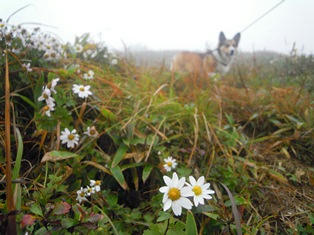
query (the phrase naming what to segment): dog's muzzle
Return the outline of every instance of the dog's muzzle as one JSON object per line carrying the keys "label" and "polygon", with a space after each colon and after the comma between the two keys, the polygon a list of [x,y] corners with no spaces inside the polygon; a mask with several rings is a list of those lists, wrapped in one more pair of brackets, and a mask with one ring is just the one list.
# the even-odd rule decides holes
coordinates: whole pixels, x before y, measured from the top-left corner
{"label": "dog's muzzle", "polygon": [[230,50],[230,55],[233,56],[234,54],[234,50],[232,50],[234,49]]}

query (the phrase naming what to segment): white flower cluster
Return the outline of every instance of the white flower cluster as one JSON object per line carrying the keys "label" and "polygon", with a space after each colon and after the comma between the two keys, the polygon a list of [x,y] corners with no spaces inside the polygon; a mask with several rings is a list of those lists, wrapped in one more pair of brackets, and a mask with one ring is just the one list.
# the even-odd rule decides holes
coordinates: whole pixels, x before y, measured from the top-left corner
{"label": "white flower cluster", "polygon": [[88,80],[90,80],[94,78],[94,71],[93,70],[89,70],[88,72],[83,74],[83,79]]}
{"label": "white flower cluster", "polygon": [[60,59],[65,53],[60,42],[54,37],[46,33],[41,32],[39,28],[35,28],[30,32],[26,29],[20,26],[11,25],[5,22],[0,21],[0,38],[4,38],[7,46],[13,53],[19,54],[24,48],[31,49],[35,49],[44,52],[44,58],[48,60],[53,60]]}
{"label": "white flower cluster", "polygon": [[[80,137],[78,133],[77,135],[77,131],[78,130],[74,129],[70,131],[68,128],[66,128],[62,131],[61,132],[60,139],[62,142],[62,144],[67,144],[67,148],[73,148],[77,145],[79,144],[79,139]],[[92,127],[87,127],[87,131],[86,131],[83,133],[87,135],[90,137],[97,138],[99,134],[96,129],[95,126],[90,126]]]}
{"label": "white flower cluster", "polygon": [[164,181],[166,185],[160,188],[159,191],[164,194],[162,202],[163,202],[163,210],[166,211],[171,207],[173,212],[176,216],[180,216],[182,212],[182,207],[186,209],[191,209],[193,205],[188,197],[193,197],[193,201],[196,208],[200,204],[204,205],[204,199],[210,199],[213,197],[209,195],[216,193],[209,188],[211,184],[205,182],[204,176],[201,176],[197,181],[193,176],[189,176],[189,183],[185,182],[185,176],[179,179],[176,173],[173,173],[172,179],[167,176],[163,176]]}
{"label": "white flower cluster", "polygon": [[80,203],[83,201],[87,201],[87,199],[86,197],[90,196],[95,193],[100,191],[101,190],[100,185],[101,187],[101,181],[99,180],[90,180],[90,185],[85,188],[81,187],[80,190],[77,191],[77,196],[76,200]]}
{"label": "white flower cluster", "polygon": [[52,92],[56,94],[57,93],[55,89],[55,87],[60,79],[58,78],[54,79],[48,84],[49,85],[43,87],[43,91],[41,95],[38,99],[38,101],[45,101],[46,103],[42,110],[45,114],[46,115],[50,118],[51,114],[50,112],[54,110],[55,105],[54,101],[55,102],[54,98],[50,95],[52,95]]}

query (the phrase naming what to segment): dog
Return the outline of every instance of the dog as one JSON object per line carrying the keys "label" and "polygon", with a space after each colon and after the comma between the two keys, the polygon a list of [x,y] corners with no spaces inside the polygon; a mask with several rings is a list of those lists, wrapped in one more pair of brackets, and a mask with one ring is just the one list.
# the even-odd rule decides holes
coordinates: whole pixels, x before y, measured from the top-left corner
{"label": "dog", "polygon": [[217,49],[213,50],[209,50],[204,53],[188,52],[182,52],[177,54],[173,57],[171,65],[171,69],[172,73],[177,72],[187,72],[192,75],[198,77],[209,77],[213,76],[217,73],[223,75],[227,73],[230,69],[232,63],[236,54],[240,39],[241,35],[242,34],[238,33],[231,39],[227,39],[224,33],[220,31],[219,37],[219,41]]}

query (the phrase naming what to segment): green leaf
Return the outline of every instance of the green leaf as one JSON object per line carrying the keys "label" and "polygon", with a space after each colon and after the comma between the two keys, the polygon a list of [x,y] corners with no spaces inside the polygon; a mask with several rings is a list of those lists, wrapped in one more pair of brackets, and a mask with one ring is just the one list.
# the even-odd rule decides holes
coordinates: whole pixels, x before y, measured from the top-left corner
{"label": "green leaf", "polygon": [[66,229],[71,227],[79,223],[77,222],[79,221],[74,220],[76,219],[68,218],[64,218],[61,220],[61,224],[63,228],[67,228]]}
{"label": "green leaf", "polygon": [[17,134],[18,142],[18,146],[16,158],[12,175],[12,179],[14,180],[18,178],[19,176],[20,169],[21,165],[22,156],[23,152],[23,140],[20,132],[18,128],[15,128],[16,134]]}
{"label": "green leaf", "polygon": [[165,220],[169,219],[171,215],[170,214],[170,213],[162,211],[159,212],[159,217],[157,218],[157,222],[165,221]]}
{"label": "green leaf", "polygon": [[151,165],[146,165],[143,170],[142,177],[143,183],[145,183],[151,172],[153,168],[153,166]]}
{"label": "green leaf", "polygon": [[[247,204],[247,202],[245,198],[238,196],[234,196],[235,204],[238,205],[243,205]],[[227,200],[225,203],[225,206],[230,207],[232,205],[231,200]]]}
{"label": "green leaf", "polygon": [[33,214],[38,215],[42,217],[43,217],[43,213],[41,208],[38,204],[34,203],[36,204],[32,204],[32,207],[31,205],[30,210]]}
{"label": "green leaf", "polygon": [[214,213],[204,212],[202,213],[207,216],[208,216],[208,217],[213,219],[216,220],[219,218],[219,215]]}
{"label": "green leaf", "polygon": [[121,170],[123,171],[130,168],[133,168],[144,165],[144,163],[142,162],[138,162],[140,163],[132,163],[121,166]]}
{"label": "green leaf", "polygon": [[124,190],[127,190],[128,188],[128,187],[123,174],[121,168],[118,166],[116,166],[110,169],[113,176]]}
{"label": "green leaf", "polygon": [[35,103],[28,98],[28,97],[21,95],[17,93],[13,93],[13,96],[15,96],[19,97],[28,104],[35,109],[36,109],[36,107]]}
{"label": "green leaf", "polygon": [[116,118],[115,114],[111,112],[111,111],[104,107],[101,107],[100,110],[101,114],[107,119],[111,121],[116,119]]}
{"label": "green leaf", "polygon": [[42,163],[47,161],[51,161],[54,162],[71,158],[75,158],[80,156],[76,154],[71,152],[63,151],[50,151],[52,152],[47,152],[44,156],[41,161]]}
{"label": "green leaf", "polygon": [[112,165],[111,166],[112,168],[118,165],[118,163],[122,160],[126,153],[128,149],[128,147],[123,143],[121,144],[120,145],[113,159]]}
{"label": "green leaf", "polygon": [[189,235],[198,235],[196,223],[193,215],[192,212],[188,211],[187,215],[186,224],[186,234]]}

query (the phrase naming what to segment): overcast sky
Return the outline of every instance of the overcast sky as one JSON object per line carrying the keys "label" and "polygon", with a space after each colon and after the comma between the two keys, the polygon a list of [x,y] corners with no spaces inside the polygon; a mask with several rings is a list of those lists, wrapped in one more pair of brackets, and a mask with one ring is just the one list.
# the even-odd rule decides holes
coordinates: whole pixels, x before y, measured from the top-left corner
{"label": "overcast sky", "polygon": [[[6,19],[12,12],[30,3],[32,5],[20,12],[11,19],[10,23],[36,22],[57,27],[54,29],[45,27],[44,30],[56,32],[65,42],[74,42],[74,37],[89,31],[97,40],[101,39],[111,48],[119,49],[123,47],[122,41],[128,46],[138,45],[151,49],[170,49],[203,50],[208,47],[215,49],[220,31],[224,31],[227,37],[230,38],[275,5],[282,0],[141,0],[0,0],[0,18]],[[244,51],[269,50],[288,53],[294,41],[300,53],[314,53],[314,32],[313,28],[314,18],[314,0],[286,0],[279,7],[242,34],[240,45],[240,50]]]}

